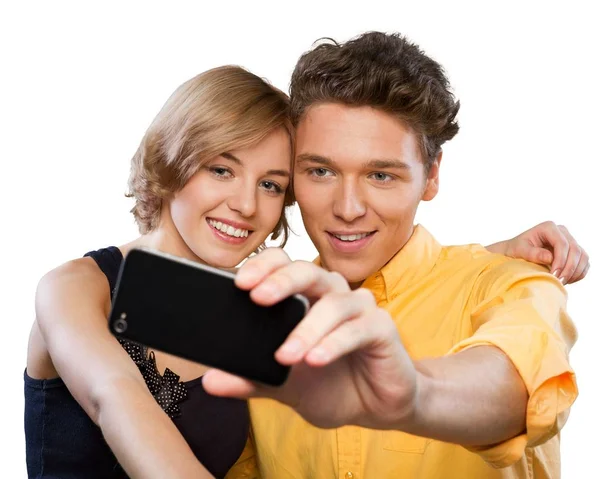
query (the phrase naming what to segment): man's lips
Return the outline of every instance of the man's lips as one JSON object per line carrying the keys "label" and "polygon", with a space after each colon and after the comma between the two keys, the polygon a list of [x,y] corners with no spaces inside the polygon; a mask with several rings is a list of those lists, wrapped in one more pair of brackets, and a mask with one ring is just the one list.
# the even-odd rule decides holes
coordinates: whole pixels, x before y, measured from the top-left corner
{"label": "man's lips", "polygon": [[343,241],[353,241],[358,240],[375,233],[374,229],[373,231],[327,231],[327,233],[334,236]]}
{"label": "man's lips", "polygon": [[341,253],[354,253],[358,252],[367,246],[374,238],[376,231],[369,231],[371,232],[359,231],[346,231],[326,232],[330,243],[335,250]]}

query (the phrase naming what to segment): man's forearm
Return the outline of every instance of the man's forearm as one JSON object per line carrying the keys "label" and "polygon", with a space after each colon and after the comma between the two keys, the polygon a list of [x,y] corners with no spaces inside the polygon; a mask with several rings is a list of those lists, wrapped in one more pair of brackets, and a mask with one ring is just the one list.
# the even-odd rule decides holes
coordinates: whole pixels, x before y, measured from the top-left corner
{"label": "man's forearm", "polygon": [[528,394],[525,386],[515,367],[506,355],[496,348],[489,346],[480,346],[452,355],[439,358],[423,360],[416,363],[418,374],[418,389],[414,415],[399,428],[410,433],[448,442],[474,446],[492,445],[516,436],[525,430],[526,412]]}

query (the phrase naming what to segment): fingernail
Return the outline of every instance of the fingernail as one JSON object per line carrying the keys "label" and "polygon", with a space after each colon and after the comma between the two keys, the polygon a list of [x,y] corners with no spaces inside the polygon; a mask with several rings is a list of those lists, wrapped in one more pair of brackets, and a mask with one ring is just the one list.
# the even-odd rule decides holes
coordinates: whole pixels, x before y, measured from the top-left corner
{"label": "fingernail", "polygon": [[559,269],[557,269],[551,274],[558,278]]}
{"label": "fingernail", "polygon": [[280,353],[282,353],[286,355],[290,355],[294,356],[298,354],[302,349],[304,345],[302,341],[296,338],[289,340],[282,345],[280,349]]}
{"label": "fingernail", "polygon": [[564,277],[560,277],[559,280],[564,286],[566,283],[566,281]]}

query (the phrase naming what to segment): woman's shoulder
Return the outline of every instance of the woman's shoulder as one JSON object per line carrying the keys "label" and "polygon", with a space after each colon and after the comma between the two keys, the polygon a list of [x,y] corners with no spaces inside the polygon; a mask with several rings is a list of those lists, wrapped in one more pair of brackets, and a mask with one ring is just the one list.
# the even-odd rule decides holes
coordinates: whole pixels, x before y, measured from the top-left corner
{"label": "woman's shoulder", "polygon": [[120,248],[113,246],[102,248],[90,251],[81,257],[70,260],[54,268],[46,273],[39,282],[49,286],[56,284],[67,283],[80,281],[104,284],[106,281],[105,265],[114,266],[118,268],[123,258],[123,255]]}
{"label": "woman's shoulder", "polygon": [[61,301],[67,296],[82,295],[104,306],[106,302],[110,302],[110,288],[106,276],[92,256],[86,256],[68,261],[49,271],[39,280],[36,291],[36,306],[42,306],[51,304],[57,301]]}
{"label": "woman's shoulder", "polygon": [[40,283],[48,287],[59,284],[83,281],[87,283],[101,280],[104,276],[94,259],[90,256],[70,260],[56,267],[49,271],[41,278]]}

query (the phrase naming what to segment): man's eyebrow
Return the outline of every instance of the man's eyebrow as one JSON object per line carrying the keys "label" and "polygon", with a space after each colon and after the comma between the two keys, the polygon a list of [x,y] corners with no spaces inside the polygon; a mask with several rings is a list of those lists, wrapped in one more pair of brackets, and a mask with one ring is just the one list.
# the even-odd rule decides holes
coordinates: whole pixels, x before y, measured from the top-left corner
{"label": "man's eyebrow", "polygon": [[[279,176],[288,178],[291,176],[291,172],[287,170],[277,169],[271,169],[266,172],[267,175]],[[224,158],[230,160],[239,165],[243,167],[243,162],[239,158],[232,154],[227,152],[225,152],[220,155]]]}
{"label": "man's eyebrow", "polygon": [[[392,168],[408,170],[411,168],[409,164],[397,159],[374,159],[364,163],[362,167],[370,169],[390,169]],[[304,163],[315,163],[324,166],[332,167],[335,166],[335,162],[329,158],[316,154],[306,153],[298,156],[297,161],[299,164]]]}
{"label": "man's eyebrow", "polygon": [[365,168],[382,169],[392,169],[392,168],[409,170],[411,168],[409,164],[397,159],[376,159],[366,162],[364,165]]}
{"label": "man's eyebrow", "polygon": [[334,162],[330,159],[326,157],[320,155],[309,153],[304,153],[297,156],[297,163],[301,164],[304,163],[314,163],[319,164],[323,166],[327,166],[331,167],[334,166]]}

